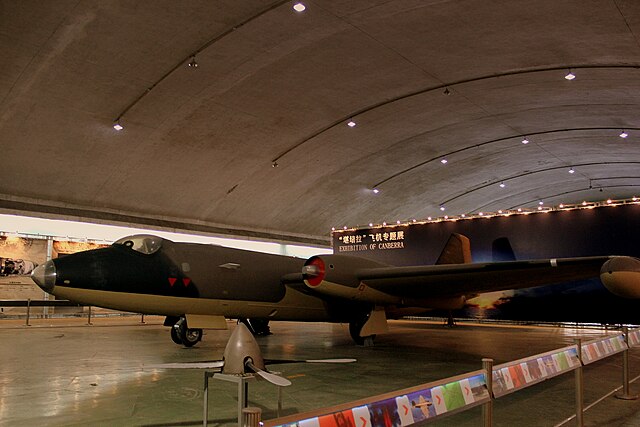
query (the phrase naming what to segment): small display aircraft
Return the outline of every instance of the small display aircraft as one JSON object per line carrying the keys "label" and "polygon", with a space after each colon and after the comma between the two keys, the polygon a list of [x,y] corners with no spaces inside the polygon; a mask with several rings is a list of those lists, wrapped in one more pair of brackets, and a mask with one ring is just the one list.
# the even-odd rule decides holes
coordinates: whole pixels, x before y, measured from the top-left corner
{"label": "small display aircraft", "polygon": [[118,310],[166,316],[165,326],[170,326],[173,342],[187,346],[195,345],[202,337],[202,328],[226,329],[226,318],[243,319],[258,333],[267,333],[269,320],[318,321],[349,323],[352,338],[359,344],[370,344],[374,336],[387,331],[387,320],[437,309],[453,310],[462,307],[466,299],[483,292],[523,288],[598,277],[610,292],[628,298],[640,298],[640,259],[626,256],[603,256],[478,263],[471,263],[470,240],[459,234],[452,234],[435,265],[427,265],[398,267],[359,257],[342,255],[317,255],[306,260],[296,258],[194,243],[179,243],[151,235],[136,235],[122,238],[109,247],[82,252],[48,261],[33,271],[32,278],[42,289],[58,298],[67,299],[80,303]]}

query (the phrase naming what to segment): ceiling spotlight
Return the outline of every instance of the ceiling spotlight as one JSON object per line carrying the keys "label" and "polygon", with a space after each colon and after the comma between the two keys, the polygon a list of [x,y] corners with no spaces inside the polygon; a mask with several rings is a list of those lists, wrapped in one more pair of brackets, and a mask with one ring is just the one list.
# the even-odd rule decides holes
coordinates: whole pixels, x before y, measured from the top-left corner
{"label": "ceiling spotlight", "polygon": [[[412,219],[412,221],[414,224],[417,220],[416,219]],[[635,201],[635,198],[634,199]]]}
{"label": "ceiling spotlight", "polygon": [[383,221],[383,226],[386,226],[387,225],[386,220],[384,223]]}
{"label": "ceiling spotlight", "polygon": [[607,201],[607,204],[611,204],[612,203],[612,199],[607,199],[606,203]]}
{"label": "ceiling spotlight", "polygon": [[440,161],[443,165],[448,163],[448,162],[447,160],[443,158],[444,159],[440,159],[442,160]]}
{"label": "ceiling spotlight", "polygon": [[542,206],[538,206],[538,210],[541,211],[543,209]]}
{"label": "ceiling spotlight", "polygon": [[585,202],[584,200],[582,203],[583,206],[586,206],[587,204],[586,200]]}
{"label": "ceiling spotlight", "polygon": [[568,172],[571,174],[574,174],[575,172],[576,171],[572,168],[570,168]]}
{"label": "ceiling spotlight", "polygon": [[524,137],[521,142],[525,145],[529,143],[529,139],[528,141],[527,137]]}
{"label": "ceiling spotlight", "polygon": [[277,162],[275,160],[272,164],[272,168],[277,168],[279,166]]}
{"label": "ceiling spotlight", "polygon": [[303,4],[299,2],[295,4],[294,3],[293,9],[297,12],[303,12],[306,8],[307,7]]}
{"label": "ceiling spotlight", "polygon": [[541,199],[538,204],[541,205],[545,204],[544,203]]}
{"label": "ceiling spotlight", "polygon": [[344,226],[343,229],[346,230],[347,230],[347,226]]}
{"label": "ceiling spotlight", "polygon": [[379,189],[375,188],[372,190],[374,194],[378,194],[380,191]]}
{"label": "ceiling spotlight", "polygon": [[504,212],[502,210],[498,210],[498,213],[501,214]]}
{"label": "ceiling spotlight", "polygon": [[427,219],[429,221],[433,220],[431,219],[433,218],[429,216]]}
{"label": "ceiling spotlight", "polygon": [[483,216],[485,214],[483,212],[479,212],[479,216]]}
{"label": "ceiling spotlight", "polygon": [[561,203],[559,206],[560,209],[564,208],[564,205]]}
{"label": "ceiling spotlight", "polygon": [[194,69],[198,67],[198,62],[197,64],[196,60],[194,55],[192,58],[191,56],[191,60],[188,64],[188,67]]}
{"label": "ceiling spotlight", "polygon": [[369,227],[373,227],[373,223],[369,223]]}
{"label": "ceiling spotlight", "polygon": [[445,211],[445,207],[442,205],[438,208],[442,211]]}
{"label": "ceiling spotlight", "polygon": [[627,138],[628,137],[628,133],[626,133],[623,129],[622,131],[619,135],[619,137],[623,138]]}
{"label": "ceiling spotlight", "polygon": [[517,209],[518,212],[522,212],[522,209],[520,208]]}
{"label": "ceiling spotlight", "polygon": [[332,227],[332,231],[335,231],[335,227]]}
{"label": "ceiling spotlight", "polygon": [[446,216],[445,214],[444,219],[448,219],[449,218],[447,214]]}
{"label": "ceiling spotlight", "polygon": [[396,224],[400,225],[398,224],[401,224],[401,222],[402,221],[398,220],[397,219]]}
{"label": "ceiling spotlight", "polygon": [[499,184],[500,188],[504,188],[507,186],[503,183],[505,182],[503,182]]}
{"label": "ceiling spotlight", "polygon": [[467,216],[465,214],[461,214],[462,219],[463,218]]}
{"label": "ceiling spotlight", "polygon": [[576,77],[569,69],[569,72],[565,75],[565,79],[570,81],[576,78]]}
{"label": "ceiling spotlight", "polygon": [[352,128],[356,126],[356,123],[352,120],[350,120],[347,124],[348,126]]}
{"label": "ceiling spotlight", "polygon": [[114,129],[118,131],[123,130],[123,126],[120,123],[118,118],[114,123],[113,126]]}

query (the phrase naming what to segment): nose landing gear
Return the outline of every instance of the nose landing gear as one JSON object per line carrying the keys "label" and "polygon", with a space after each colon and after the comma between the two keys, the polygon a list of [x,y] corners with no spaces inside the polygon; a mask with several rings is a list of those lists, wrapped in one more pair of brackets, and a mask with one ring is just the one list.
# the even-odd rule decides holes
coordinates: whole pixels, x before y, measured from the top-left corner
{"label": "nose landing gear", "polygon": [[173,342],[179,345],[183,345],[186,347],[191,347],[198,343],[202,339],[203,333],[203,329],[192,329],[188,328],[187,322],[184,317],[180,317],[171,327],[171,338]]}

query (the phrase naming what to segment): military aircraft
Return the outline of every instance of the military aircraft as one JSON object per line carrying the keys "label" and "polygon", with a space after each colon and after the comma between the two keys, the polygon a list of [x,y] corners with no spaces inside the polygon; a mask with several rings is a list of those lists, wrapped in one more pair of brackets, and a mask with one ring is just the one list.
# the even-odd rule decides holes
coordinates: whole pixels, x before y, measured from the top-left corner
{"label": "military aircraft", "polygon": [[226,329],[226,318],[246,319],[256,332],[267,332],[269,320],[316,321],[348,323],[352,338],[359,344],[371,344],[374,336],[387,331],[387,320],[424,312],[430,309],[456,309],[462,307],[466,299],[482,292],[522,288],[599,277],[610,292],[629,298],[640,298],[640,259],[624,256],[603,256],[480,263],[472,263],[469,239],[459,234],[452,234],[435,265],[398,267],[359,257],[342,255],[320,255],[303,259],[193,243],[179,243],[151,235],[136,235],[122,238],[109,247],[82,252],[48,261],[33,271],[32,278],[42,289],[58,298],[118,310],[166,316],[165,326],[170,326],[173,342],[187,346],[195,345],[202,337],[202,328]]}

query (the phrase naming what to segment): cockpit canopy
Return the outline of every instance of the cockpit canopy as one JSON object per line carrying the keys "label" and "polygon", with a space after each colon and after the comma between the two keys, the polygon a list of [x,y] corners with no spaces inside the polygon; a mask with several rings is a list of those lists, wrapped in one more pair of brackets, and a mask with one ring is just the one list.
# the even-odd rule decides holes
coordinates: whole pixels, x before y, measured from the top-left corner
{"label": "cockpit canopy", "polygon": [[158,251],[162,246],[163,239],[157,236],[141,234],[139,235],[135,235],[124,237],[114,242],[114,245],[122,245],[143,254],[149,255]]}

